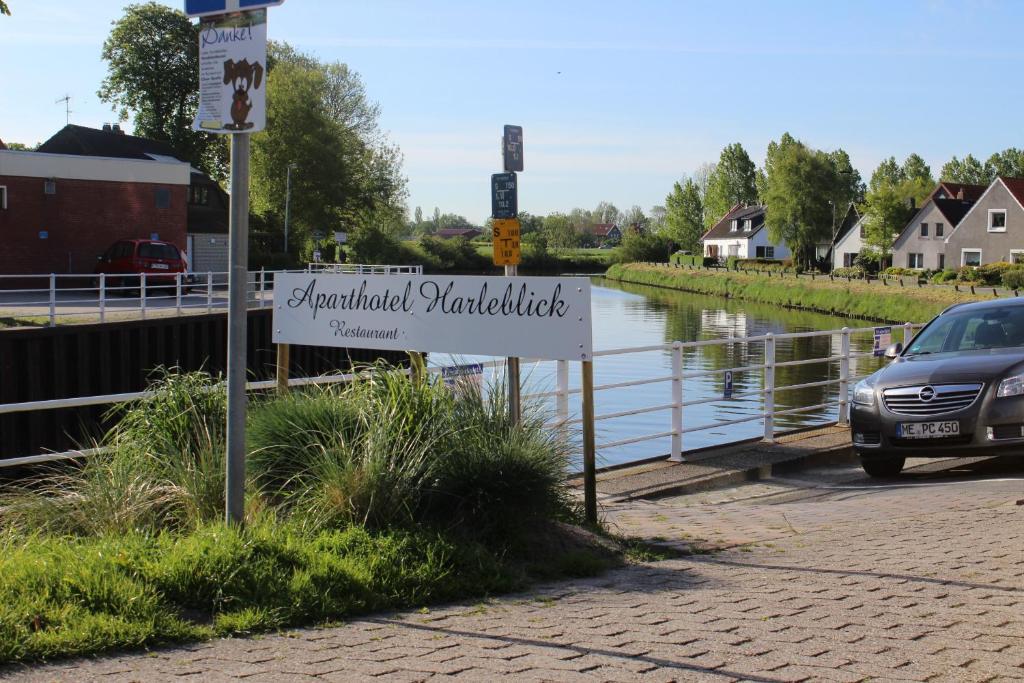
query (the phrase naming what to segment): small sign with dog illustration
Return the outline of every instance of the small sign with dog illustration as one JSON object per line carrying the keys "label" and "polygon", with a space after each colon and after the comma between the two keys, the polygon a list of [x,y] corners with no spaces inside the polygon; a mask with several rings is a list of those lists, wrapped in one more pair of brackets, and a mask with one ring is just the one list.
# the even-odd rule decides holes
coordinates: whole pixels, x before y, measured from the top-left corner
{"label": "small sign with dog illustration", "polygon": [[265,9],[237,14],[205,18],[200,25],[199,40],[200,74],[200,95],[197,115],[193,125],[193,129],[214,133],[253,133],[264,129],[266,112],[265,77],[267,28]]}

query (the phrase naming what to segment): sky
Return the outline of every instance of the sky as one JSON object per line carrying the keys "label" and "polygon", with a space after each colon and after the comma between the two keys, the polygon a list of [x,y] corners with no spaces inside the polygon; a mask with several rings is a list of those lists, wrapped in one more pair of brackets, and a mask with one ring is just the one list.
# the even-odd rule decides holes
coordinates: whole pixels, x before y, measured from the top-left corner
{"label": "sky", "polygon": [[[952,155],[984,157],[1007,147],[1024,147],[1022,73],[1024,5],[1020,0],[694,1],[521,0],[501,3],[472,0],[288,0],[269,12],[268,35],[325,60],[345,62],[363,77],[369,96],[381,106],[381,127],[402,150],[409,191],[408,208],[457,213],[479,223],[489,215],[489,174],[501,171],[500,138],[503,124],[523,125],[525,168],[519,179],[519,209],[540,215],[610,201],[621,210],[662,204],[674,181],[717,158],[723,146],[740,141],[760,166],[768,143],[786,131],[817,149],[845,149],[865,179],[883,158],[919,153],[936,173]],[[0,93],[0,139],[31,144],[45,140],[65,124],[64,94],[71,95],[71,123],[97,127],[115,119],[111,109],[95,95],[106,71],[99,50],[125,0],[7,0],[13,16],[0,18],[0,63],[5,66]]]}

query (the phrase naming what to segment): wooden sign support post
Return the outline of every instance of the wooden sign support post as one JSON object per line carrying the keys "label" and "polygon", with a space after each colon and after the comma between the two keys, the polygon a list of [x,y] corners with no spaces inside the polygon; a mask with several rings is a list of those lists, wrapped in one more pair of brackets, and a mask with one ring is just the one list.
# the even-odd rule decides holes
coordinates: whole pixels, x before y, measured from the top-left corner
{"label": "wooden sign support post", "polygon": [[290,361],[290,345],[286,343],[277,344],[276,375],[277,391],[280,393],[285,393],[289,391]]}
{"label": "wooden sign support post", "polygon": [[582,374],[582,403],[584,482],[584,500],[585,518],[588,523],[597,523],[596,460],[595,421],[593,367],[592,361],[581,361]]}

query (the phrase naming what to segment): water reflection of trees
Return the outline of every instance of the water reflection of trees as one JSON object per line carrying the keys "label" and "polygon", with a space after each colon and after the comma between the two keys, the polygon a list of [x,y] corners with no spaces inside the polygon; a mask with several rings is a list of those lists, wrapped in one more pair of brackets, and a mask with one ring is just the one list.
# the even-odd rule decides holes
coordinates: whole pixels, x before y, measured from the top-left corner
{"label": "water reflection of trees", "polygon": [[[645,297],[631,302],[626,306],[658,313],[665,321],[665,341],[687,341],[823,330],[870,326],[869,322],[791,309],[778,305],[735,300],[645,286],[616,283],[612,286]],[[764,342],[751,342],[684,349],[684,371],[719,370],[763,363]],[[776,362],[829,357],[841,353],[841,341],[838,335],[778,340],[776,347]],[[775,373],[776,388],[839,378],[840,361],[777,367]],[[837,399],[838,384],[777,391],[775,399],[776,410],[822,404]],[[734,394],[763,389],[763,372],[736,373],[734,380]],[[879,366],[873,359],[859,359],[851,362],[851,375],[866,374]],[[778,427],[790,427],[808,423],[808,415],[794,414],[777,418]],[[870,350],[870,335],[859,335],[852,340],[855,349]],[[717,375],[703,384],[708,391],[718,391],[724,379]]]}

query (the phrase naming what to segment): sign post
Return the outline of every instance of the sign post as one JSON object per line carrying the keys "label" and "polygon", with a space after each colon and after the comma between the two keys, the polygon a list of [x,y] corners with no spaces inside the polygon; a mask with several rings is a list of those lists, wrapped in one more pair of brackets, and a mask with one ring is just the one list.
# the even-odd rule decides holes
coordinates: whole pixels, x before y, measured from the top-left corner
{"label": "sign post", "polygon": [[[495,265],[503,265],[505,277],[516,277],[520,256],[520,225],[518,219],[518,188],[516,172],[523,171],[523,142],[521,126],[504,125],[502,143],[503,173],[491,175],[492,218],[494,222],[492,245],[492,257]],[[518,424],[521,418],[520,357],[508,357],[506,361],[509,411],[513,421]]]}
{"label": "sign post", "polygon": [[230,149],[229,288],[227,370],[226,468],[225,515],[228,524],[240,524],[244,520],[246,416],[248,237],[250,134],[265,128],[266,7],[281,4],[282,0],[185,0],[187,15],[202,17],[199,34],[200,74],[200,96],[194,130],[231,135]]}

